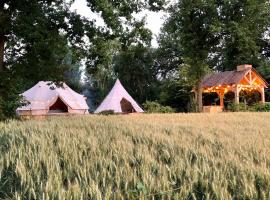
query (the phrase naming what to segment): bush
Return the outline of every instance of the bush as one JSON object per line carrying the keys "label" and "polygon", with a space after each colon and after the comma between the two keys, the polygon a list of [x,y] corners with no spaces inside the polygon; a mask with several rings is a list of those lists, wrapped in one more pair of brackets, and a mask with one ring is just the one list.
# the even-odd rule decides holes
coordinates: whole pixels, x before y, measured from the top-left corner
{"label": "bush", "polygon": [[115,114],[114,110],[105,110],[99,113],[101,115],[111,115]]}
{"label": "bush", "polygon": [[149,101],[145,101],[147,102],[143,103],[143,106],[146,112],[151,113],[171,113],[175,112],[175,110],[169,106],[163,106],[158,103],[159,102]]}
{"label": "bush", "polygon": [[269,112],[270,110],[270,103],[264,103],[266,104],[258,103],[256,105],[255,103],[252,107],[252,111],[261,112]]}
{"label": "bush", "polygon": [[3,109],[3,104],[4,104],[2,99],[0,96],[0,120],[3,120],[5,117]]}
{"label": "bush", "polygon": [[16,118],[16,110],[17,108],[28,104],[26,101],[22,100],[22,98],[18,95],[15,94],[10,97],[16,97],[13,99],[9,97],[9,96],[5,98],[0,97],[0,121],[3,120],[5,120],[9,118]]}
{"label": "bush", "polygon": [[18,78],[13,78],[11,74],[7,71],[4,72],[0,73],[0,121],[5,120],[9,118],[15,118],[16,116],[16,110],[17,108],[22,106],[27,105],[27,102],[23,100],[22,96],[19,95],[24,88],[23,89],[24,82]]}
{"label": "bush", "polygon": [[258,103],[254,104],[250,106],[246,105],[243,103],[235,104],[233,103],[228,105],[227,110],[234,112],[243,112],[247,111],[256,112],[270,112],[270,103],[264,103],[266,104]]}
{"label": "bush", "polygon": [[233,103],[229,103],[231,104],[228,104],[227,110],[233,112],[239,112],[248,111],[248,106],[246,104],[242,103],[237,104]]}

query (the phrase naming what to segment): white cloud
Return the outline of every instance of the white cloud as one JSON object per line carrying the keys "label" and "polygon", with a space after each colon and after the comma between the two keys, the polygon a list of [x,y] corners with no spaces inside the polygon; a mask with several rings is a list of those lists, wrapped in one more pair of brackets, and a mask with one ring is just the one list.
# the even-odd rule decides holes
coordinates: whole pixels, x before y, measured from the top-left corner
{"label": "white cloud", "polygon": [[134,16],[138,19],[144,18],[142,17],[146,16],[146,28],[150,29],[152,31],[153,35],[152,46],[157,47],[157,37],[159,34],[162,26],[164,22],[165,16],[166,18],[166,13],[161,11],[159,12],[157,12],[143,11],[139,13]]}
{"label": "white cloud", "polygon": [[91,20],[93,20],[93,19],[97,21],[97,25],[101,26],[105,25],[104,21],[103,20],[100,15],[100,14],[92,12],[90,8],[87,5],[87,4],[86,0],[75,0],[75,1],[71,6],[70,10],[72,11],[76,11],[79,14]]}

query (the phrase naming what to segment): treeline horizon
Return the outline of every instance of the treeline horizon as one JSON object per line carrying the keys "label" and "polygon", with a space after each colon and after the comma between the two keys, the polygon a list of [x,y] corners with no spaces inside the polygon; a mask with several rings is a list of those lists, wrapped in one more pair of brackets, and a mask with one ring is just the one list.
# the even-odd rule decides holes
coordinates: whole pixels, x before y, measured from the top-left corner
{"label": "treeline horizon", "polygon": [[[101,27],[93,20],[87,19],[74,11],[69,10],[74,1],[56,0],[1,0],[0,6],[0,118],[5,118],[13,116],[21,101],[20,93],[31,87],[39,81],[46,80],[57,82],[64,81],[76,91],[87,93],[93,107],[97,106],[111,88],[115,80],[119,78],[124,86],[134,99],[141,104],[147,101],[155,101],[162,105],[171,107],[179,112],[195,111],[197,103],[192,97],[192,89],[198,90],[198,85],[203,76],[214,71],[234,70],[239,64],[251,64],[266,80],[270,82],[270,3],[266,0],[212,0],[208,1],[198,0],[193,1],[181,0],[172,5],[168,6],[169,1],[163,0],[128,1],[87,0],[87,6],[95,13],[100,13],[105,25]],[[154,48],[151,44],[153,34],[146,26],[145,18],[136,19],[133,14],[146,10],[157,12],[164,11],[169,13],[157,38],[158,47]],[[86,75],[84,84],[80,82],[82,72]],[[85,71],[81,70],[82,63],[85,63]]]}

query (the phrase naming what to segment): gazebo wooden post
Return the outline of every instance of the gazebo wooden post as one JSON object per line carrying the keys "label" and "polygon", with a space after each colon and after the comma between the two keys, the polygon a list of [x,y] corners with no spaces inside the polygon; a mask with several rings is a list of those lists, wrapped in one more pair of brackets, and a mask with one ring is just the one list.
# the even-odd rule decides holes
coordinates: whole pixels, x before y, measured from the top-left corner
{"label": "gazebo wooden post", "polygon": [[[252,67],[252,65],[245,64],[237,66],[237,70],[217,73],[205,76],[202,80],[201,87],[205,89],[203,90],[208,93],[215,92],[218,94],[220,101],[220,108],[224,107],[224,96],[227,91],[233,91],[235,96],[234,103],[239,105],[240,99],[239,95],[242,90],[251,91],[255,89],[261,94],[261,103],[265,103],[265,88],[268,88],[267,83]],[[199,94],[197,94],[197,102],[200,102],[199,99],[200,99]],[[211,107],[210,105],[206,107]],[[200,107],[198,103],[198,106]]]}
{"label": "gazebo wooden post", "polygon": [[261,101],[264,105],[265,102],[265,94],[264,87],[260,87]]}
{"label": "gazebo wooden post", "polygon": [[240,90],[238,85],[235,85],[234,94],[235,92],[235,104],[239,104],[239,96]]}
{"label": "gazebo wooden post", "polygon": [[220,105],[223,109],[224,107],[224,91],[222,91],[218,92],[218,93],[220,100]]}

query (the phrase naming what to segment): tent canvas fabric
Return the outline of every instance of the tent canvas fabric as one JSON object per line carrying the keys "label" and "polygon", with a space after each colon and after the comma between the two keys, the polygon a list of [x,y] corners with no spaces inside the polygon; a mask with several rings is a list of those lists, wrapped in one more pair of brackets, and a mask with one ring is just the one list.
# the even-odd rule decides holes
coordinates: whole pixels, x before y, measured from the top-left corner
{"label": "tent canvas fabric", "polygon": [[137,103],[129,94],[122,85],[118,78],[113,87],[109,93],[94,113],[99,113],[103,111],[113,110],[116,113],[128,113],[135,112],[140,113],[144,112],[143,110]]}
{"label": "tent canvas fabric", "polygon": [[[58,113],[65,112],[73,114],[87,114],[89,109],[84,96],[77,93],[70,88],[64,83],[60,86],[56,86],[55,84],[48,81],[40,81],[34,86],[28,90],[21,94],[24,98],[24,99],[30,103],[17,109],[17,113],[20,115],[47,115],[51,113]],[[64,106],[65,110],[61,110]]]}

